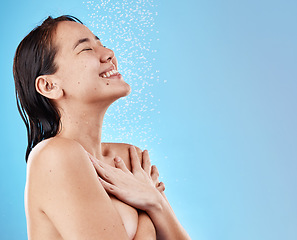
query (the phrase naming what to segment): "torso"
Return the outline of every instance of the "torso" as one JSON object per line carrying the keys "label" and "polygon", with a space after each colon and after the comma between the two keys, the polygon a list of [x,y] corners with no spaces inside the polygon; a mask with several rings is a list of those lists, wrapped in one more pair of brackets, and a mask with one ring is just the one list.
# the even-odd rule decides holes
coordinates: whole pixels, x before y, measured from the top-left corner
{"label": "torso", "polygon": [[[30,235],[33,236],[32,240],[38,239],[49,240],[58,240],[63,239],[51,221],[43,211],[39,207],[38,202],[34,196],[32,197],[33,194],[37,194],[33,191],[28,191],[28,187],[31,187],[26,185],[25,194],[27,214],[27,221],[30,221]],[[133,239],[137,230],[138,222],[138,213],[136,209],[122,202],[113,196],[109,196],[116,209],[121,217],[122,220],[128,235],[132,239]],[[130,145],[126,144],[116,143],[102,143],[102,151],[104,155],[108,158],[112,159],[116,156],[120,156],[124,161],[128,169],[131,170],[128,148]],[[27,201],[28,198],[31,201]]]}
{"label": "torso", "polygon": [[[132,240],[137,230],[138,220],[138,214],[136,209],[124,203],[113,196],[110,196],[113,203],[115,207],[118,211],[121,217],[124,224],[126,231]],[[113,158],[116,156],[120,156],[124,161],[128,169],[131,170],[131,167],[129,155],[128,148],[131,145],[126,144],[116,143],[102,143],[102,152],[106,155],[111,158],[111,159],[113,163]],[[110,164],[113,165],[114,167],[114,164]]]}

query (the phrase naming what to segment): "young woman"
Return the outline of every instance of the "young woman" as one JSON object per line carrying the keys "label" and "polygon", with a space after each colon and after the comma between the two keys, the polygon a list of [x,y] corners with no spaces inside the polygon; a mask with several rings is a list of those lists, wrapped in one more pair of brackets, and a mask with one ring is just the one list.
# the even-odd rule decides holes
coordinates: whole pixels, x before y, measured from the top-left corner
{"label": "young woman", "polygon": [[117,61],[112,50],[104,47],[98,38],[76,18],[69,16],[63,16],[56,18],[48,17],[44,22],[29,33],[18,46],[14,60],[14,75],[18,107],[27,128],[28,136],[28,146],[26,154],[27,168],[27,179],[25,193],[25,206],[27,221],[28,236],[29,240],[42,239],[97,240],[130,239],[190,239],[176,218],[164,194],[164,185],[158,182],[158,172],[155,166],[151,167],[148,152],[127,144],[101,142],[102,125],[105,112],[114,101],[129,94],[131,89],[117,69]]}

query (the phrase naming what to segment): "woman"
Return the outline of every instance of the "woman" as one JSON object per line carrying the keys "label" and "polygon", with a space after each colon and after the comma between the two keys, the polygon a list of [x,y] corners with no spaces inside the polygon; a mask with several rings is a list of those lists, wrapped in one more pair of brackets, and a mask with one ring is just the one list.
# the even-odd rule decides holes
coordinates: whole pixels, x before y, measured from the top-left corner
{"label": "woman", "polygon": [[28,146],[26,154],[27,168],[27,179],[25,193],[25,206],[29,239],[80,239],[171,239],[189,239],[188,235],[177,220],[164,195],[164,185],[158,182],[158,172],[155,166],[151,167],[148,152],[127,144],[101,142],[102,121],[107,108],[116,100],[129,94],[130,88],[117,69],[117,61],[112,50],[104,47],[98,38],[76,18],[69,16],[62,16],[54,19],[50,17],[28,34],[18,46],[14,61],[14,74],[19,111],[26,125],[28,134]]}

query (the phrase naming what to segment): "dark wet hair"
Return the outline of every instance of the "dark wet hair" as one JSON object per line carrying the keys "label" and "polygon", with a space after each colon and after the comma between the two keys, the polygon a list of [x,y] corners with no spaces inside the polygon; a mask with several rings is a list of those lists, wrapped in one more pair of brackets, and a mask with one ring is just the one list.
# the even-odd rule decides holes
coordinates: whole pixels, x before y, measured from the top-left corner
{"label": "dark wet hair", "polygon": [[20,114],[26,126],[27,130],[28,144],[25,157],[26,162],[27,162],[29,154],[34,146],[43,140],[52,137],[56,135],[59,129],[60,119],[60,115],[58,109],[51,103],[49,99],[43,96],[36,91],[35,85],[35,81],[38,76],[54,74],[58,68],[54,61],[58,50],[53,41],[55,32],[59,22],[66,21],[71,21],[83,24],[80,20],[72,16],[64,15],[56,18],[50,16],[39,26],[33,29],[21,42],[17,48],[14,59],[13,67],[13,71],[15,86],[17,106]]}

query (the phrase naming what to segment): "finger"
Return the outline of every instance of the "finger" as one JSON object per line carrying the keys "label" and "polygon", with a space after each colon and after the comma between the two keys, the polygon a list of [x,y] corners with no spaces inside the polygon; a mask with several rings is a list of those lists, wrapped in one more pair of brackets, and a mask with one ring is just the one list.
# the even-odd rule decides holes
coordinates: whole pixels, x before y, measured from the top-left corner
{"label": "finger", "polygon": [[92,163],[95,168],[96,171],[99,175],[99,173],[103,173],[104,170],[102,166],[98,160],[91,155],[89,155],[89,157]]}
{"label": "finger", "polygon": [[117,156],[117,157],[114,158],[115,167],[120,169],[126,173],[131,173],[127,168],[124,162],[121,158]]}
{"label": "finger", "polygon": [[154,164],[151,168],[151,177],[153,181],[153,182],[157,182],[159,177],[159,173],[157,168]]}
{"label": "finger", "polygon": [[93,156],[91,154],[87,153],[89,157],[89,159],[90,159],[92,163],[100,161]]}
{"label": "finger", "polygon": [[156,187],[159,192],[161,192],[165,191],[165,184],[162,182],[158,183],[158,185]]}
{"label": "finger", "polygon": [[147,150],[144,150],[142,155],[143,163],[142,161],[142,166],[145,172],[149,175],[151,175],[151,164],[149,154]]}
{"label": "finger", "polygon": [[113,168],[112,166],[99,160],[90,154],[88,152],[89,157],[93,164],[95,163],[96,164],[100,166],[101,168],[109,170]]}
{"label": "finger", "polygon": [[137,154],[140,165],[141,167],[142,165],[142,150],[135,146],[134,147],[135,149]]}
{"label": "finger", "polygon": [[119,199],[122,199],[125,195],[125,191],[122,190],[118,187],[114,185],[109,183],[102,179],[103,178],[98,177],[99,180],[103,187],[106,191],[108,193],[113,195]]}
{"label": "finger", "polygon": [[96,158],[92,157],[90,157],[91,160],[99,177],[100,177],[109,182],[112,182],[113,180],[112,172],[108,171],[105,170],[102,162],[98,161]]}
{"label": "finger", "polygon": [[134,146],[132,146],[129,148],[130,154],[130,158],[132,169],[132,173],[134,173],[136,171],[141,169],[141,167],[139,159],[137,154],[136,149]]}
{"label": "finger", "polygon": [[115,195],[115,193],[118,189],[118,188],[110,183],[99,177],[98,178],[99,180],[104,189],[109,193]]}
{"label": "finger", "polygon": [[90,154],[88,152],[89,158],[93,164],[95,164],[101,166],[102,168],[106,167],[107,164],[104,163],[96,158]]}

